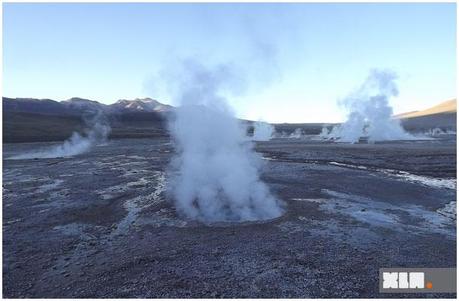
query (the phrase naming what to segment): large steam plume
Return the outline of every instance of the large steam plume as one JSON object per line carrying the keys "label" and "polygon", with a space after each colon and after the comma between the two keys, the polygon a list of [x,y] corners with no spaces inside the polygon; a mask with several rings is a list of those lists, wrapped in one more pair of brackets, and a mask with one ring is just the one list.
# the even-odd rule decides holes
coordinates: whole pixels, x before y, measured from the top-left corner
{"label": "large steam plume", "polygon": [[235,117],[224,96],[241,92],[240,78],[233,65],[225,64],[208,67],[194,60],[185,60],[168,78],[175,78],[173,95],[179,106],[170,125],[171,133],[175,142],[178,154],[171,164],[173,174],[170,189],[178,211],[190,218],[206,222],[227,221],[245,221],[269,219],[280,216],[282,211],[280,202],[273,197],[268,188],[260,179],[259,172],[261,162],[260,158],[251,148],[251,143],[247,141],[244,128]]}
{"label": "large steam plume", "polygon": [[105,142],[111,130],[103,112],[97,111],[98,112],[86,113],[83,117],[86,127],[84,131],[84,135],[82,135],[77,132],[73,132],[70,138],[66,140],[63,144],[47,148],[10,157],[9,159],[23,159],[46,158],[68,157],[73,156],[87,152],[95,145]]}
{"label": "large steam plume", "polygon": [[342,103],[348,112],[347,120],[343,124],[336,126],[327,134],[324,129],[321,135],[338,141],[356,143],[361,137],[366,137],[369,142],[388,140],[397,140],[412,139],[413,137],[405,131],[400,124],[399,120],[392,118],[393,112],[392,108],[389,103],[390,98],[398,95],[398,89],[395,81],[397,77],[395,73],[389,71],[377,70],[372,70],[366,80],[361,87],[342,101]]}

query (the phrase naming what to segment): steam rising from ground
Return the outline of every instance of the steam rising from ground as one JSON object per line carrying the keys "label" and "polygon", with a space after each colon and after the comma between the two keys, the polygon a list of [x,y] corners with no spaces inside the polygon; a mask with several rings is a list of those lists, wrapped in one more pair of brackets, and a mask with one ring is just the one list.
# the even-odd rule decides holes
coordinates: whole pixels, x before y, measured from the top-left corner
{"label": "steam rising from ground", "polygon": [[424,132],[424,135],[428,137],[436,137],[444,135],[456,135],[456,131],[455,131],[448,129],[443,129],[436,127],[437,128],[432,128]]}
{"label": "steam rising from ground", "polygon": [[87,152],[96,144],[105,142],[111,130],[105,117],[101,112],[97,112],[96,114],[89,117],[85,116],[83,118],[87,127],[84,132],[85,136],[74,131],[70,138],[66,140],[63,144],[36,151],[13,156],[7,159],[23,159],[46,158],[68,157],[73,156]]}
{"label": "steam rising from ground", "polygon": [[289,136],[289,138],[294,138],[298,139],[303,137],[304,135],[304,133],[302,129],[300,128],[298,128],[294,130]]}
{"label": "steam rising from ground", "polygon": [[372,70],[370,74],[362,86],[353,93],[344,99],[342,103],[348,112],[348,118],[343,124],[333,127],[329,133],[327,129],[322,130],[321,136],[343,142],[349,142],[354,143],[358,142],[360,138],[367,137],[369,142],[388,140],[399,140],[414,139],[411,135],[404,131],[398,119],[392,119],[393,111],[389,103],[390,98],[398,95],[398,90],[395,81],[397,77],[394,73],[388,71]]}
{"label": "steam rising from ground", "polygon": [[269,219],[282,215],[281,203],[271,195],[268,187],[259,179],[259,169],[262,163],[261,159],[251,148],[251,143],[247,141],[244,129],[226,103],[225,94],[233,95],[242,91],[235,69],[230,65],[219,65],[209,68],[193,60],[185,60],[173,74],[169,73],[169,79],[174,78],[176,85],[173,92],[175,99],[181,106],[177,108],[176,114],[170,125],[171,133],[175,141],[178,153],[171,165],[173,173],[170,190],[174,198],[178,211],[190,218],[207,222],[224,221],[245,221]]}
{"label": "steam rising from ground", "polygon": [[275,131],[274,127],[270,124],[265,122],[259,121],[253,124],[254,129],[253,134],[252,140],[257,141],[269,141],[273,136]]}

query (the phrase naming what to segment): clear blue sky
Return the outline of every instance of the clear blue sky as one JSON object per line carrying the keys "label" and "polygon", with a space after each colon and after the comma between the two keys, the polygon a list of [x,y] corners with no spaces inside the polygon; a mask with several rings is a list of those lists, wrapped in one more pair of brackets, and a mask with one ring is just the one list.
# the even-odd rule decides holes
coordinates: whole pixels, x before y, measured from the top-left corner
{"label": "clear blue sky", "polygon": [[158,4],[154,3],[120,4],[113,3],[99,4],[36,4],[4,3],[3,8],[3,96],[45,98],[63,100],[75,96],[111,103],[122,98],[153,97],[165,103],[171,103],[170,95],[161,90],[156,80],[158,72],[179,57],[195,56],[209,62],[233,61],[248,67],[247,75],[251,84],[247,94],[230,100],[239,117],[277,122],[331,122],[343,120],[344,116],[336,101],[360,85],[371,68],[389,68],[399,75],[400,96],[392,100],[395,112],[401,112],[422,109],[456,96],[456,7],[454,3],[432,4],[311,4]]}

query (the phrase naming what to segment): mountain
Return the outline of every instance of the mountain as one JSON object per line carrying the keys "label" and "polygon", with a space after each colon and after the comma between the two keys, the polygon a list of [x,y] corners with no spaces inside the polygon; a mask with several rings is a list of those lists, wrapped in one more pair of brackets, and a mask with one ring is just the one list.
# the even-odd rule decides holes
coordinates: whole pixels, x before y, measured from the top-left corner
{"label": "mountain", "polygon": [[3,110],[6,111],[29,113],[36,113],[53,115],[54,114],[65,114],[78,115],[84,112],[94,112],[101,111],[108,114],[119,114],[127,112],[133,113],[136,112],[152,112],[163,113],[170,112],[174,109],[172,106],[160,103],[156,100],[149,98],[129,100],[124,99],[118,100],[115,104],[106,105],[93,100],[85,99],[76,97],[59,102],[54,100],[48,99],[18,98],[11,98],[3,97]]}
{"label": "mountain", "polygon": [[55,115],[68,114],[72,114],[72,111],[61,103],[50,99],[17,98],[15,99],[11,98],[3,97],[3,112],[18,112],[29,113],[46,114]]}
{"label": "mountain", "polygon": [[112,127],[111,138],[152,137],[167,135],[166,122],[168,115],[172,113],[174,108],[149,98],[130,100],[120,100],[113,104],[107,105],[91,100],[76,97],[62,101],[57,101],[49,99],[17,98],[11,98],[3,97],[3,142],[23,142],[56,141],[66,140],[75,130],[81,132],[85,127],[85,117],[94,113],[102,112]]}
{"label": "mountain", "polygon": [[138,99],[130,100],[122,99],[113,104],[109,105],[110,109],[116,111],[132,111],[153,112],[170,112],[173,108],[172,106],[163,104],[154,99],[148,98],[143,99]]}
{"label": "mountain", "polygon": [[[134,137],[141,138],[163,136],[167,135],[167,117],[174,112],[174,107],[161,103],[156,100],[148,98],[130,100],[122,99],[112,104],[107,105],[91,100],[76,97],[63,101],[57,101],[49,99],[17,98],[16,99],[3,97],[3,142],[19,142],[52,141],[63,140],[69,137],[73,131],[80,131],[85,128],[84,117],[86,113],[103,112],[112,126],[111,138],[125,138]],[[437,128],[447,131],[456,131],[456,115],[457,107],[455,98],[424,110],[405,113],[393,116],[401,120],[402,127],[411,132],[423,132]],[[275,124],[276,131],[288,134],[301,127],[306,134],[319,134],[324,124],[306,124]],[[252,121],[243,121],[251,125]]]}
{"label": "mountain", "polygon": [[61,101],[60,104],[63,105],[66,109],[66,111],[78,114],[80,114],[88,112],[100,112],[98,111],[106,112],[107,110],[107,105],[99,103],[99,102],[91,100],[76,97],[70,98],[72,99]]}
{"label": "mountain", "polygon": [[439,104],[424,110],[418,111],[414,111],[400,114],[393,116],[402,119],[418,117],[431,115],[435,114],[439,114],[456,113],[457,111],[457,101],[456,99],[452,99],[441,103]]}
{"label": "mountain", "polygon": [[422,132],[437,128],[446,131],[456,131],[457,125],[456,119],[457,111],[457,103],[456,99],[452,99],[439,104],[424,110],[405,113],[396,115],[393,117],[400,119],[402,125],[406,130],[414,132]]}

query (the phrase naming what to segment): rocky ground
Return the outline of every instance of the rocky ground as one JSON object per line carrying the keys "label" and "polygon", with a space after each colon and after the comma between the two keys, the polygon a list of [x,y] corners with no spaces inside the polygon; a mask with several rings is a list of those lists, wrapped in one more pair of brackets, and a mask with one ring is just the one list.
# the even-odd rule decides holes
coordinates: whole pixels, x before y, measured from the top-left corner
{"label": "rocky ground", "polygon": [[382,267],[456,267],[456,142],[454,137],[440,140],[348,145],[317,141],[310,139],[278,139],[257,144],[256,149],[265,158],[262,177],[276,196],[285,202],[286,214],[274,220],[253,223],[204,225],[178,216],[166,193],[167,180],[166,167],[175,149],[166,138],[113,140],[88,153],[71,158],[11,160],[7,157],[48,145],[43,143],[3,145],[3,295],[8,298],[29,297],[133,297],[242,297],[331,297],[456,297],[450,294],[424,295],[390,295],[378,293],[378,269]]}

